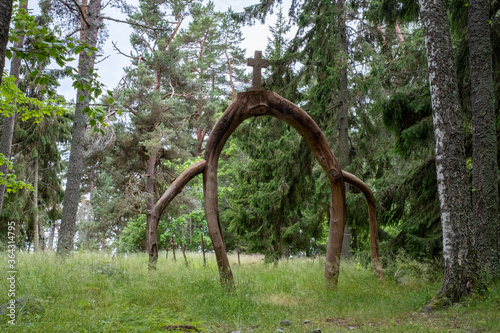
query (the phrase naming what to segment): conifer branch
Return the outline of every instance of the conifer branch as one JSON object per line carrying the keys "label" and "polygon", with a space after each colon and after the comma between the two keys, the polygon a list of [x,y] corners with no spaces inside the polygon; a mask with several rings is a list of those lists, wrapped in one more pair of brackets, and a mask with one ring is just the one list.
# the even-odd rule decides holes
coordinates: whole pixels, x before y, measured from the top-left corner
{"label": "conifer branch", "polygon": [[[132,26],[135,26],[150,30],[157,31],[167,31],[170,29],[162,28],[157,28],[149,26],[144,25],[139,23],[122,20],[117,19],[105,16],[101,18],[104,20],[106,20],[115,21],[113,22],[128,24]],[[169,22],[167,23],[173,24],[177,24],[177,22]]]}
{"label": "conifer branch", "polygon": [[133,110],[130,106],[125,106],[126,109],[134,115],[139,118],[140,117],[137,112]]}
{"label": "conifer branch", "polygon": [[77,0],[72,0],[73,4],[74,3],[78,10],[81,16],[81,17],[85,23],[88,28],[90,25],[87,20],[82,8],[76,1]]}
{"label": "conifer branch", "polygon": [[134,59],[140,60],[141,58],[141,56],[136,57],[129,55],[128,55],[123,52],[117,47],[116,43],[112,41],[112,44],[115,50],[119,52],[118,53],[124,56],[129,58]]}
{"label": "conifer branch", "polygon": [[76,14],[74,15],[78,16],[75,12],[75,9],[68,3],[62,0],[58,0],[60,3],[67,7],[70,11],[71,12]]}

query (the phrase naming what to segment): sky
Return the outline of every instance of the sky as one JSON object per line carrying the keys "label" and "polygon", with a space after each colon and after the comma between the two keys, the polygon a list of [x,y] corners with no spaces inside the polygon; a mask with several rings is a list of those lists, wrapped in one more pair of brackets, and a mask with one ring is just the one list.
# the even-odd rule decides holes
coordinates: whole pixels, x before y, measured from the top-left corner
{"label": "sky", "polygon": [[[129,37],[132,30],[127,24],[119,23],[107,20],[106,22],[109,32],[109,36],[104,45],[103,49],[103,53],[110,56],[100,61],[97,65],[97,71],[101,81],[106,87],[106,89],[111,90],[118,84],[124,73],[122,69],[130,64],[130,59],[118,53],[113,47],[112,42],[116,44],[120,51],[128,55],[131,49]],[[245,49],[247,58],[253,57],[255,50],[265,50],[267,43],[267,38],[270,34],[267,26],[275,23],[275,16],[269,16],[268,24],[264,25],[257,23],[252,26],[243,26],[242,30],[245,40],[241,46]],[[237,12],[243,11],[243,8],[258,2],[260,0],[213,0],[216,10],[221,11],[225,11],[230,7]],[[67,79],[61,82],[58,92],[66,97],[67,100],[75,99],[76,93],[71,86],[71,81]],[[127,18],[117,10],[109,9],[104,15],[119,19],[123,19]],[[288,8],[287,3],[291,0],[285,0],[283,8]],[[128,1],[132,4],[137,1]],[[248,72],[252,71],[249,67]]]}

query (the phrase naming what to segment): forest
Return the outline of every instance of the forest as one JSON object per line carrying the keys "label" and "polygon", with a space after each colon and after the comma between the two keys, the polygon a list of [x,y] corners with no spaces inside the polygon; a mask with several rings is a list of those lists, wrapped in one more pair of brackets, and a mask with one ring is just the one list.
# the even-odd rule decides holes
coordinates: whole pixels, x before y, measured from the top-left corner
{"label": "forest", "polygon": [[[500,1],[386,0],[349,1],[293,0],[250,0],[243,11],[218,11],[213,1],[193,0],[139,0],[133,3],[120,0],[40,0],[37,5],[24,0],[0,1],[0,68],[4,68],[0,83],[1,140],[0,145],[0,251],[28,258],[27,254],[88,255],[98,253],[123,258],[148,253],[152,242],[149,229],[156,224],[157,254],[148,268],[163,271],[162,260],[188,256],[213,255],[212,240],[204,212],[204,177],[196,175],[167,207],[161,199],[184,170],[204,160],[208,139],[219,117],[253,84],[242,28],[264,23],[269,31],[263,56],[269,64],[262,72],[262,88],[277,94],[304,110],[322,130],[341,168],[365,182],[375,197],[378,225],[378,250],[387,281],[404,267],[419,276],[424,266],[437,275],[437,286],[419,306],[429,309],[462,301],[467,296],[494,291],[500,276],[499,160],[500,108]],[[257,256],[272,267],[287,266],[290,259],[320,261],[327,253],[331,209],[329,181],[303,137],[291,126],[273,117],[254,117],[243,122],[227,141],[218,161],[218,200],[221,232],[228,252],[240,255]],[[369,270],[371,264],[369,215],[364,194],[355,186],[345,185],[345,232],[342,259]],[[117,87],[104,87],[96,64],[110,55],[103,52],[104,41],[115,39],[106,26],[115,21],[131,28],[129,53],[114,44],[114,53],[128,61]],[[58,92],[63,80],[76,90],[72,99]],[[105,8],[113,8],[125,15],[123,20],[104,15]]]}

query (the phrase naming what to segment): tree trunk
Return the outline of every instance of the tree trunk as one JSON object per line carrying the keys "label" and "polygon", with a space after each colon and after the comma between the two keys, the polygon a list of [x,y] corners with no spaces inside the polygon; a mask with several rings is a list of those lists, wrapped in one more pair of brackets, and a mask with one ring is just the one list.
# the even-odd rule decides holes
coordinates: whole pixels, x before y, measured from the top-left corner
{"label": "tree trunk", "polygon": [[494,101],[492,59],[492,46],[490,36],[490,1],[480,0],[471,0],[468,8],[470,69],[471,82],[472,123],[473,135],[472,140],[473,144],[472,197],[475,244],[478,254],[479,266],[487,272],[494,278],[500,278],[500,250],[498,246],[498,240],[500,235],[499,204],[497,173],[498,168],[497,159],[498,146],[497,146]]}
{"label": "tree trunk", "polygon": [[2,81],[3,72],[5,65],[5,57],[10,27],[10,23],[12,14],[13,2],[12,0],[0,0],[0,85]]}
{"label": "tree trunk", "polygon": [[185,266],[188,267],[189,265],[185,251],[185,244],[181,241],[183,240],[179,240],[180,247],[182,252],[185,263]]}
{"label": "tree trunk", "polygon": [[[83,164],[84,142],[87,123],[87,116],[83,111],[89,104],[88,95],[90,94],[85,90],[78,90],[76,98],[77,104],[76,104],[72,135],[70,158],[68,168],[66,189],[63,201],[63,206],[58,246],[58,253],[64,254],[74,250],[74,240],[76,220],[80,195],[80,188]],[[89,26],[82,20],[80,38],[86,42],[89,46],[94,47],[97,45],[98,34],[101,21],[100,17],[101,9],[101,0],[92,0],[87,8],[87,0],[83,0],[81,7]],[[90,57],[86,52],[81,52],[79,56],[79,72],[82,77],[88,78],[90,73],[94,68],[95,52]],[[80,96],[84,96],[84,100],[80,102]]]}
{"label": "tree trunk", "polygon": [[[349,147],[349,139],[348,132],[349,128],[348,117],[348,79],[347,75],[348,55],[348,48],[349,48],[346,31],[346,25],[345,4],[344,0],[337,0],[337,12],[338,20],[337,24],[339,33],[340,45],[339,67],[340,72],[339,91],[339,105],[337,115],[338,137],[338,143],[339,147],[338,152],[339,162],[342,169],[344,169],[350,164]],[[352,257],[350,230],[346,224],[344,231],[344,236],[342,242],[342,254],[344,258],[348,258]]]}
{"label": "tree trunk", "polygon": [[176,262],[176,255],[175,250],[177,246],[177,244],[175,242],[173,238],[172,239],[170,245],[171,243],[171,245],[173,257],[173,261]]}
{"label": "tree trunk", "polygon": [[53,243],[55,235],[56,223],[56,221],[51,221],[50,233],[49,236],[48,245],[47,247],[49,251],[53,250]]}
{"label": "tree trunk", "polygon": [[35,153],[34,163],[34,167],[33,192],[33,235],[34,252],[40,252],[40,236],[39,232],[38,213],[38,190],[39,176],[38,167],[39,169],[38,162],[38,157]]}
{"label": "tree trunk", "polygon": [[206,266],[206,262],[205,247],[204,237],[202,233],[201,238],[201,246],[203,258],[203,264],[204,268]]}
{"label": "tree trunk", "polygon": [[[11,153],[12,143],[15,121],[15,113],[9,117],[5,117],[3,121],[0,145],[0,153],[2,153],[6,159],[11,159]],[[16,77],[16,85],[19,80],[21,67],[21,58],[14,56],[11,62],[10,71],[10,75]],[[0,185],[0,216],[2,211],[6,186],[4,185]],[[23,48],[24,44],[25,36],[21,34],[18,37],[18,41],[14,43],[14,48]],[[1,70],[0,77],[3,73],[5,57],[5,46],[3,46],[3,50],[0,50],[2,59],[0,60]],[[5,176],[9,171],[8,166],[5,164],[0,166],[0,170]],[[12,1],[2,1],[0,4],[0,8],[2,8],[10,3],[11,9],[12,11]],[[19,7],[27,10],[28,0],[26,0],[26,3]],[[0,14],[0,20],[3,20],[3,14]],[[7,27],[7,38],[8,36],[8,25]],[[4,28],[0,27],[0,31]],[[9,23],[10,21],[10,14],[9,16]],[[1,78],[0,83],[1,85]]]}
{"label": "tree trunk", "polygon": [[101,241],[101,250],[103,253],[106,249],[106,232],[104,231],[102,232]]}
{"label": "tree trunk", "polygon": [[155,196],[155,171],[157,155],[157,149],[151,149],[147,167],[147,174],[146,189],[147,193],[146,204],[146,222],[147,220],[146,227],[147,232],[146,235],[146,248],[148,249],[149,257],[149,261],[148,268],[151,270],[156,269],[156,265],[158,258],[157,229],[157,220],[159,223],[159,215],[157,219],[153,211],[155,202],[154,198]]}
{"label": "tree trunk", "polygon": [[396,22],[395,27],[395,29],[398,41],[400,45],[403,45],[405,41],[404,37],[398,22]]}
{"label": "tree trunk", "polygon": [[431,309],[459,301],[476,289],[481,288],[481,282],[477,273],[476,256],[473,247],[471,221],[471,197],[465,161],[464,140],[462,116],[449,25],[445,4],[444,0],[419,0],[420,12],[424,35],[428,66],[433,115],[437,177],[443,235],[444,277],[442,288],[426,307]]}
{"label": "tree trunk", "polygon": [[338,140],[339,148],[339,162],[342,169],[343,169],[350,164],[349,149],[349,142],[348,131],[349,127],[348,120],[348,88],[347,90],[348,82],[347,74],[348,56],[348,42],[346,32],[345,5],[343,0],[338,0],[337,3],[338,27],[340,40],[340,57],[339,55],[340,79],[339,86],[340,88],[338,97],[339,101],[339,104],[337,116],[337,123],[339,136]]}

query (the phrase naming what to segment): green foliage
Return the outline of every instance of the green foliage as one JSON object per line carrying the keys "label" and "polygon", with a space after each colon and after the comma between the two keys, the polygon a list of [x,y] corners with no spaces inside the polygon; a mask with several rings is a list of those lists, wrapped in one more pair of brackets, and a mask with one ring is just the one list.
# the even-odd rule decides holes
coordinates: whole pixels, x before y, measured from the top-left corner
{"label": "green foliage", "polygon": [[396,226],[397,236],[388,242],[382,246],[394,252],[403,247],[413,258],[436,258],[442,250],[439,202],[437,195],[437,186],[435,166],[435,161],[431,159],[411,173],[403,183],[386,188],[378,195],[380,206],[380,217],[383,224]]}
{"label": "green foliage", "polygon": [[253,119],[241,125],[231,141],[227,154],[230,158],[221,162],[221,169],[224,187],[220,193],[223,225],[227,226],[227,231],[236,235],[238,245],[251,252],[260,252],[277,259],[284,255],[295,254],[303,251],[308,255],[312,255],[325,236],[325,215],[310,214],[314,203],[317,198],[314,191],[315,182],[313,175],[311,156],[308,147],[295,130],[278,120],[266,117]]}
{"label": "green foliage", "polygon": [[[4,174],[0,171],[0,185],[5,185],[7,193],[15,193],[19,190],[25,188],[33,192],[33,186],[22,181],[16,180],[17,176],[14,174]],[[6,164],[7,164],[9,170],[12,170],[12,162],[6,159],[4,155],[0,153],[0,166]]]}
{"label": "green foliage", "polygon": [[60,106],[64,102],[63,98],[59,97],[42,100],[26,96],[26,94],[19,89],[16,83],[16,78],[12,76],[3,77],[0,87],[0,108],[2,116],[6,117],[13,116],[16,112],[21,118],[21,120],[26,121],[29,119],[35,119],[36,122],[40,122],[43,118],[48,116],[53,112],[60,115],[66,112],[66,109]]}
{"label": "green foliage", "polygon": [[375,107],[381,111],[384,125],[395,133],[395,150],[404,157],[408,157],[412,154],[416,154],[420,151],[427,151],[433,141],[433,136],[432,111],[429,91],[427,87],[423,92],[419,91],[408,94],[399,92],[391,96],[389,100],[379,102]]}
{"label": "green foliage", "polygon": [[[30,184],[28,189],[21,189],[14,195],[7,193],[5,197],[2,212],[2,225],[9,221],[15,221],[19,245],[25,246],[25,242],[32,242],[34,213],[36,209],[42,230],[56,223],[60,216],[60,206],[63,196],[61,173],[65,170],[62,161],[62,146],[68,143],[71,137],[71,124],[70,116],[67,112],[62,115],[53,114],[44,118],[39,122],[33,119],[26,121],[20,121],[16,123],[13,140],[13,173],[20,179]],[[34,190],[35,172],[38,179],[38,189],[37,193],[38,205],[34,204]]]}
{"label": "green foliage", "polygon": [[[29,41],[26,48],[11,48],[7,50],[6,55],[10,60],[14,56],[28,62],[48,63],[53,60],[73,81],[73,88],[85,91],[85,99],[94,102],[98,101],[103,91],[103,86],[98,80],[98,74],[92,71],[81,76],[78,69],[69,65],[74,60],[73,56],[84,52],[89,55],[98,51],[97,47],[91,47],[72,37],[63,37],[59,27],[52,29],[42,23],[33,15],[16,5],[13,12],[12,25],[9,40],[13,42],[19,40],[19,36],[25,36]],[[59,85],[52,73],[39,68],[29,71],[27,75],[34,85],[42,87],[39,92],[42,97],[48,94],[49,98],[44,102],[53,108],[58,104],[62,104],[61,98],[53,98],[56,94],[55,88]],[[7,91],[2,91],[2,95],[7,96],[6,105],[11,104],[14,97],[19,105],[31,103],[40,109],[40,113],[26,114],[24,120],[32,117],[50,114],[50,109],[32,99],[28,99],[13,87],[11,81]],[[99,123],[104,126],[104,118],[102,110],[87,108],[83,111],[89,118],[89,123],[94,130],[99,130],[95,125]],[[8,108],[1,108],[4,114],[13,114],[14,109]],[[108,104],[112,97],[112,92],[108,91]]]}
{"label": "green foliage", "polygon": [[146,218],[145,215],[138,215],[138,216],[129,220],[127,224],[122,231],[118,240],[118,244],[117,248],[119,253],[133,253],[144,249],[145,245]]}
{"label": "green foliage", "polygon": [[383,22],[392,25],[398,22],[401,23],[416,22],[419,18],[419,3],[415,0],[378,0],[374,1],[371,1],[369,5],[369,10],[367,14],[367,18],[372,21],[379,22]]}

